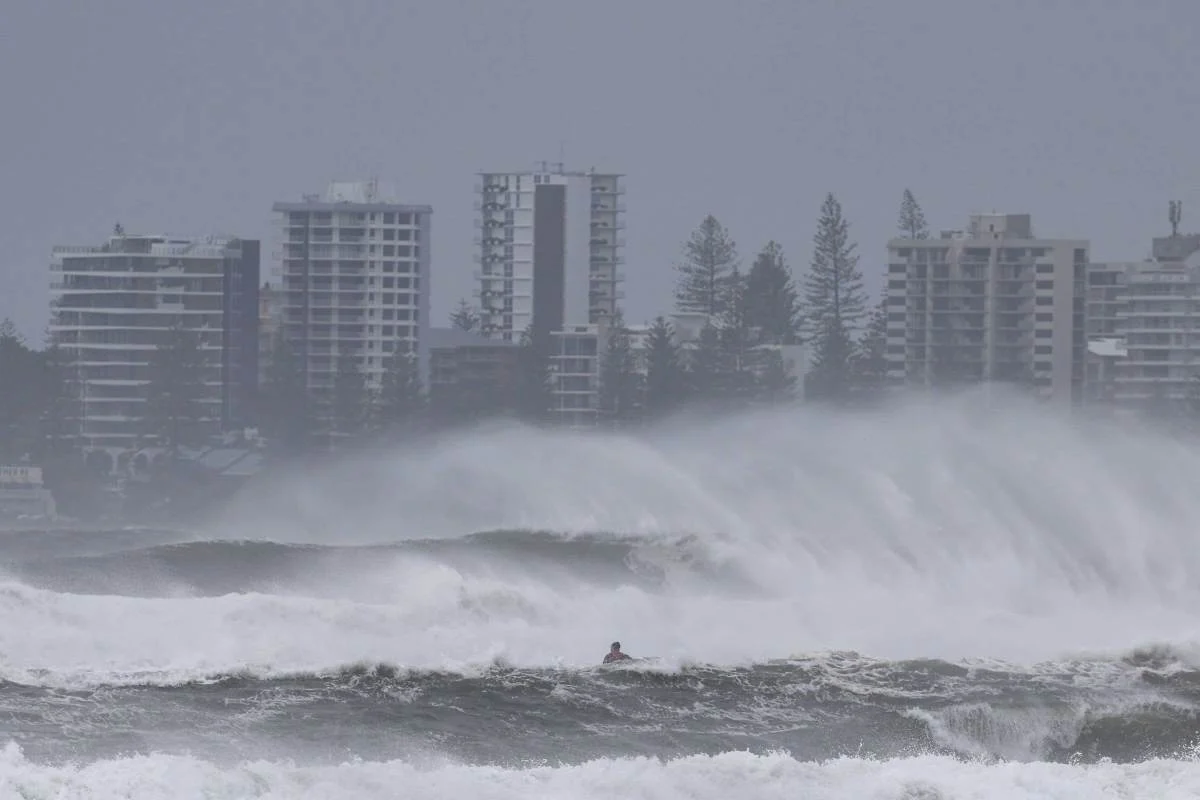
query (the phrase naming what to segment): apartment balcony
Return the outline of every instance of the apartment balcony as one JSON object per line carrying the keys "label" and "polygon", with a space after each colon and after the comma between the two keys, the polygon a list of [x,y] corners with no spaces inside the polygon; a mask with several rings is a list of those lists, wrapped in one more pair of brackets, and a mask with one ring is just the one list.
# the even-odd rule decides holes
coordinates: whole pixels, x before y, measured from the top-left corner
{"label": "apartment balcony", "polygon": [[593,197],[602,196],[616,196],[625,194],[625,187],[619,184],[612,186],[604,186],[592,185],[591,192]]}

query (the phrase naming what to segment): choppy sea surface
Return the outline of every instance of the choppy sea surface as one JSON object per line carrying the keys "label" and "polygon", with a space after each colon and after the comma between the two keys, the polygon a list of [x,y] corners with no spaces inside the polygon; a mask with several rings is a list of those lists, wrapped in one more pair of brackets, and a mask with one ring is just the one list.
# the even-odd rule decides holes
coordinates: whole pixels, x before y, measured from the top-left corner
{"label": "choppy sea surface", "polygon": [[[280,479],[198,530],[40,530],[0,532],[0,797],[244,798],[589,798],[621,794],[657,798],[1165,798],[1200,796],[1200,500],[1188,476],[1200,475],[1200,455],[1182,443],[1064,420],[1022,406],[984,426],[969,406],[951,405],[858,418],[754,417],[699,429],[682,427],[639,439],[500,428]],[[611,668],[598,663],[614,638],[639,660]]]}

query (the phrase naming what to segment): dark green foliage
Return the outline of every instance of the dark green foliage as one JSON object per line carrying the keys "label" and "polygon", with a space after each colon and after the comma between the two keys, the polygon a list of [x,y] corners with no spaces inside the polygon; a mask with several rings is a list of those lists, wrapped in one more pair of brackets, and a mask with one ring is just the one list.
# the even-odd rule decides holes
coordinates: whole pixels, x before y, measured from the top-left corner
{"label": "dark green foliage", "polygon": [[12,322],[6,319],[0,325],[0,462],[10,462],[34,453],[40,447],[39,422],[43,405],[43,394],[46,389],[46,377],[42,355],[28,348]]}
{"label": "dark green foliage", "polygon": [[909,189],[905,189],[902,200],[898,223],[898,227],[905,238],[914,239],[927,239],[929,235],[928,227],[922,209]]}
{"label": "dark green foliage", "polygon": [[841,205],[832,194],[828,194],[823,204],[815,236],[812,263],[805,281],[805,318],[808,339],[813,347],[812,363],[806,393],[811,397],[835,400],[844,399],[851,388],[852,361],[854,356],[853,335],[865,312],[866,299],[854,244],[849,239],[849,226],[842,213]]}
{"label": "dark green foliage", "polygon": [[797,380],[795,376],[790,374],[785,364],[782,352],[777,348],[770,348],[762,351],[761,371],[755,385],[757,400],[769,404],[785,403],[794,399]]}
{"label": "dark green foliage", "polygon": [[725,308],[719,322],[720,357],[717,362],[716,399],[731,408],[740,407],[753,398],[755,387],[755,371],[759,355],[756,349],[761,337],[760,332],[749,327],[747,280],[735,267],[730,276]]}
{"label": "dark green foliage", "polygon": [[731,275],[737,265],[736,246],[722,225],[710,214],[684,245],[683,260],[675,266],[679,276],[675,294],[677,308],[681,311],[706,313],[712,316],[719,315],[725,309]]}
{"label": "dark green foliage", "polygon": [[638,414],[641,377],[638,372],[631,336],[625,326],[622,314],[618,312],[614,317],[608,335],[600,367],[600,413],[614,423],[626,423]]}
{"label": "dark green foliage", "polygon": [[773,241],[767,244],[756,258],[747,276],[745,288],[745,324],[752,329],[757,329],[756,341],[760,343],[777,344],[793,344],[799,340],[800,320],[799,301],[791,272],[785,261],[782,248]]}
{"label": "dark green foliage", "polygon": [[726,365],[726,354],[721,342],[720,333],[716,326],[708,325],[703,328],[691,354],[688,370],[689,400],[692,404],[707,405],[715,405],[725,398],[727,386],[726,379],[729,372]]}
{"label": "dark green foliage", "polygon": [[675,340],[672,325],[660,315],[649,329],[646,347],[646,368],[644,406],[649,417],[660,417],[679,409],[687,394],[687,378],[682,361],[680,349]]}
{"label": "dark green foliage", "polygon": [[856,348],[855,361],[855,372],[859,388],[868,395],[877,396],[882,392],[887,380],[887,301],[885,296],[871,311],[867,327]]}
{"label": "dark green foliage", "polygon": [[459,303],[455,310],[451,313],[450,320],[452,327],[461,330],[469,332],[475,331],[479,328],[481,320],[479,311],[469,304],[466,299],[460,299]]}

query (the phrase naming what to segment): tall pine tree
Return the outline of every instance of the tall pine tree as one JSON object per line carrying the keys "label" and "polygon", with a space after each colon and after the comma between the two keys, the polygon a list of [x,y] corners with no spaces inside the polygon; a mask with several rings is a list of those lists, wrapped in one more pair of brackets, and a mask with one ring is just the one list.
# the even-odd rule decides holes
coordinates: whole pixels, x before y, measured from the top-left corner
{"label": "tall pine tree", "polygon": [[754,394],[755,376],[758,365],[756,348],[761,340],[758,331],[749,327],[747,279],[735,268],[730,277],[726,306],[719,320],[719,338],[721,350],[718,385],[721,398],[732,406],[742,405],[750,400]]}
{"label": "tall pine tree", "polygon": [[646,372],[644,398],[643,403],[648,417],[662,417],[678,409],[684,401],[687,391],[686,375],[679,346],[676,341],[672,325],[660,315],[652,324],[647,334],[646,347]]}
{"label": "tall pine tree", "polygon": [[37,423],[41,410],[43,385],[40,355],[29,348],[11,320],[5,319],[0,325],[0,459],[6,457],[13,460],[32,454],[38,444]]}
{"label": "tall pine tree", "polygon": [[814,240],[814,250],[810,269],[805,281],[805,318],[808,339],[812,347],[812,364],[806,389],[813,398],[844,399],[850,391],[854,350],[854,334],[865,312],[866,299],[854,244],[849,240],[849,227],[839,202],[831,192],[823,202]]}
{"label": "tall pine tree", "polygon": [[462,331],[473,332],[479,328],[481,320],[479,311],[469,304],[465,298],[460,300],[458,305],[450,316],[451,326]]}
{"label": "tall pine tree", "polygon": [[858,386],[870,397],[875,398],[881,395],[886,384],[888,367],[887,358],[887,300],[886,295],[871,311],[866,329],[857,344],[855,358],[855,373]]}
{"label": "tall pine tree", "polygon": [[44,351],[42,392],[41,441],[40,453],[43,458],[54,456],[64,456],[72,451],[77,444],[79,429],[78,383],[76,379],[74,365],[66,351],[52,342]]}
{"label": "tall pine tree", "polygon": [[758,330],[758,343],[779,344],[793,344],[799,339],[800,311],[797,293],[791,272],[787,264],[781,246],[772,240],[758,254],[747,276],[745,291],[745,313],[747,326]]}
{"label": "tall pine tree", "polygon": [[715,325],[707,325],[701,330],[698,340],[690,353],[687,375],[689,391],[688,398],[690,404],[710,407],[723,406],[727,396],[729,370],[727,364],[726,349],[722,346],[720,330]]}
{"label": "tall pine tree", "polygon": [[624,324],[623,316],[619,310],[614,316],[606,338],[605,348],[600,365],[600,414],[616,425],[627,424],[637,416],[641,379],[637,366],[631,335]]}
{"label": "tall pine tree", "polygon": [[898,227],[905,238],[922,240],[930,237],[927,225],[922,209],[912,193],[909,189],[904,189],[898,223]]}
{"label": "tall pine tree", "polygon": [[680,311],[705,313],[715,318],[724,311],[729,290],[730,277],[737,265],[736,245],[725,229],[714,216],[708,215],[684,245],[683,260],[675,266],[679,275],[675,294],[677,307]]}

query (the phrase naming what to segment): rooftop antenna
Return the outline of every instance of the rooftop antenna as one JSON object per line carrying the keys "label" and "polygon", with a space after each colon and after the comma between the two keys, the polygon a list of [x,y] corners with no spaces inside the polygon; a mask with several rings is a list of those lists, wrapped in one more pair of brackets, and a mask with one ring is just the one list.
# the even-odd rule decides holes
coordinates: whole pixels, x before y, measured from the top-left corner
{"label": "rooftop antenna", "polygon": [[1172,237],[1178,237],[1178,227],[1181,221],[1182,213],[1182,201],[1169,201],[1169,220],[1172,227]]}

